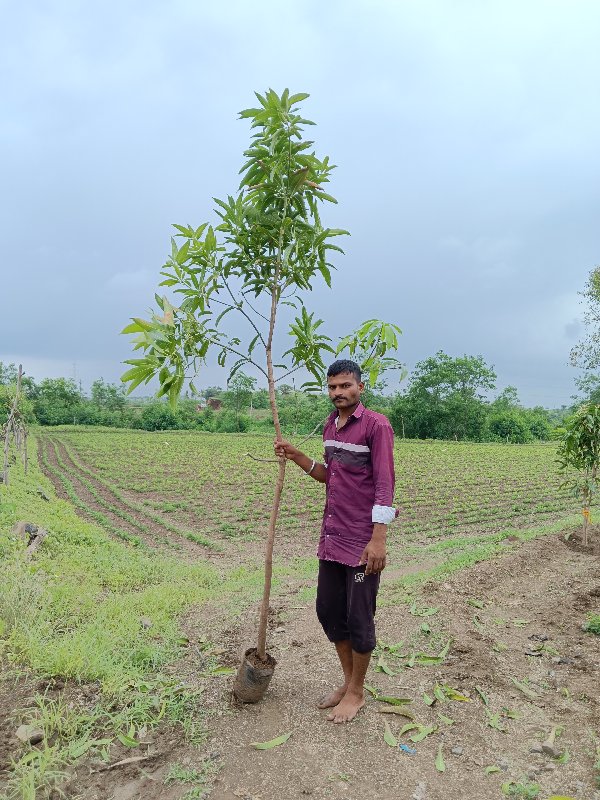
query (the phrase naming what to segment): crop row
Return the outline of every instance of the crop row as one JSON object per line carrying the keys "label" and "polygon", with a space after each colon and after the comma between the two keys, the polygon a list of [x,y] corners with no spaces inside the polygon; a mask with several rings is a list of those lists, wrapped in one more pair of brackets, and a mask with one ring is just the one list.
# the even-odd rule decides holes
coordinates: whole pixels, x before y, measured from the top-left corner
{"label": "crop row", "polygon": [[[95,431],[60,431],[60,438],[80,467],[101,480],[118,496],[137,494],[140,502],[129,506],[149,514],[149,506],[167,512],[178,525],[189,525],[191,520],[206,519],[208,527],[227,536],[252,536],[262,529],[271,500],[276,464],[255,461],[246,454],[272,459],[271,437],[252,435],[237,436],[190,432]],[[397,503],[403,511],[396,531],[439,537],[476,528],[492,531],[507,525],[522,527],[547,517],[573,513],[574,501],[558,489],[554,447],[545,445],[518,446],[445,442],[418,442],[397,440],[395,451],[397,478]],[[307,529],[318,530],[323,504],[323,488],[289,465],[283,499],[280,532],[290,538]],[[302,446],[312,457],[321,457],[322,443],[316,437]]]}
{"label": "crop row", "polygon": [[[69,498],[77,507],[96,520],[112,533],[140,545],[140,539],[113,525],[104,511],[124,521],[129,526],[138,530],[151,540],[152,544],[162,544],[175,549],[181,549],[178,537],[217,551],[222,549],[219,544],[199,533],[183,529],[151,511],[140,503],[132,502],[126,496],[79,461],[61,439],[45,435],[40,438],[43,468],[58,481]],[[83,488],[90,496],[93,504],[85,501],[78,486]],[[173,533],[176,537],[164,536],[165,532]],[[61,454],[62,449],[66,455],[64,459]],[[48,451],[53,456],[48,459]]]}

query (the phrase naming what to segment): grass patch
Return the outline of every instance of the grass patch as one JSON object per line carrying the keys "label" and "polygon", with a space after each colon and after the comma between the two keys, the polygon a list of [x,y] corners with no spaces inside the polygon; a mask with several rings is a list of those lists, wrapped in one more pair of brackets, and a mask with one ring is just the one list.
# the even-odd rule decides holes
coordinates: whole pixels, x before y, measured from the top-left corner
{"label": "grass patch", "polygon": [[[8,797],[36,798],[64,780],[65,772],[78,758],[92,754],[108,758],[111,741],[137,739],[143,729],[150,729],[165,721],[180,726],[189,742],[202,742],[206,733],[201,687],[193,689],[165,673],[165,667],[180,658],[187,643],[178,621],[184,611],[217,598],[241,613],[249,601],[261,596],[262,571],[245,567],[224,575],[204,560],[190,565],[169,555],[109,538],[102,529],[79,518],[71,504],[56,497],[50,481],[36,467],[35,441],[30,441],[29,475],[25,477],[21,463],[12,466],[10,486],[0,486],[0,570],[3,576],[0,597],[0,656],[4,664],[33,671],[36,677],[57,677],[83,682],[97,682],[97,702],[93,708],[37,696],[32,706],[20,711],[20,721],[43,729],[43,743],[26,751],[13,766],[7,786]],[[11,532],[16,521],[29,520],[50,532],[32,562],[26,558],[25,543]],[[50,501],[43,500],[37,489],[41,487]]]}
{"label": "grass patch", "polygon": [[177,784],[195,784],[182,795],[181,800],[193,800],[206,797],[209,790],[208,785],[218,770],[218,766],[214,761],[207,759],[201,764],[199,768],[185,767],[178,763],[171,766],[164,780],[164,785]]}

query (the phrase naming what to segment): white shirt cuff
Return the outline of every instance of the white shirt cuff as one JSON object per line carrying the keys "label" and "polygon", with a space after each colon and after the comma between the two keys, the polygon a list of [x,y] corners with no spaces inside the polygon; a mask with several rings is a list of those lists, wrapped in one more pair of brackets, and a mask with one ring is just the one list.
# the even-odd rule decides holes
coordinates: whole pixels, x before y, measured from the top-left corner
{"label": "white shirt cuff", "polygon": [[374,505],[372,509],[372,523],[390,524],[396,518],[396,510],[394,507],[390,507],[379,505]]}

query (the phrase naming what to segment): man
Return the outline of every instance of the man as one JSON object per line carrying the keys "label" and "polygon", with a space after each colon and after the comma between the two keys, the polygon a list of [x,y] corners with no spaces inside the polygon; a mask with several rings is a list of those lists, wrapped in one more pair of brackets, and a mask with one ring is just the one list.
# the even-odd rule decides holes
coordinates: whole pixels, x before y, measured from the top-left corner
{"label": "man", "polygon": [[364,387],[359,366],[351,360],[338,360],[328,368],[327,379],[329,396],[336,409],[327,419],[324,429],[324,464],[317,463],[288,442],[275,442],[275,453],[293,461],[310,477],[326,485],[326,501],[318,550],[319,570],[316,607],[318,617],[328,638],[334,643],[344,675],[343,684],[322,698],[317,707],[332,709],[326,718],[335,723],[345,723],[353,719],[364,704],[364,682],[372,651],[376,645],[374,619],[380,575],[386,564],[386,526],[397,516],[392,504],[394,491],[393,432],[387,417],[365,408],[359,400]]}

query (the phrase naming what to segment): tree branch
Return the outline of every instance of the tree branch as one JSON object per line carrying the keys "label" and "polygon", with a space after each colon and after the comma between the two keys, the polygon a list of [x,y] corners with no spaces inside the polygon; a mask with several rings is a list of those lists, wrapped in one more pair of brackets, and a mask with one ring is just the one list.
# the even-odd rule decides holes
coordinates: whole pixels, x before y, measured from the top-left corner
{"label": "tree branch", "polygon": [[303,364],[298,366],[290,370],[284,374],[274,380],[275,383],[287,377],[302,368]]}
{"label": "tree branch", "polygon": [[265,369],[258,364],[252,359],[248,355],[236,350],[228,345],[224,345],[221,341],[210,338],[207,338],[209,342],[240,357],[260,371],[264,375],[268,378],[268,374]]}
{"label": "tree branch", "polygon": [[249,315],[245,312],[243,308],[239,306],[228,284],[226,279],[223,279],[223,282],[233,301],[235,305],[234,306],[250,323],[253,328],[259,337],[263,345],[266,346],[266,343],[263,336],[261,332],[256,325]]}
{"label": "tree branch", "polygon": [[249,457],[253,460],[258,462],[269,463],[279,463],[280,459],[270,459],[257,457],[252,455],[251,453],[247,452],[245,455]]}
{"label": "tree branch", "polygon": [[269,318],[264,315],[253,307],[249,300],[245,296],[250,293],[250,290],[245,291],[247,292],[242,292],[245,298],[245,301],[256,315],[259,316],[267,322],[270,322]]}

